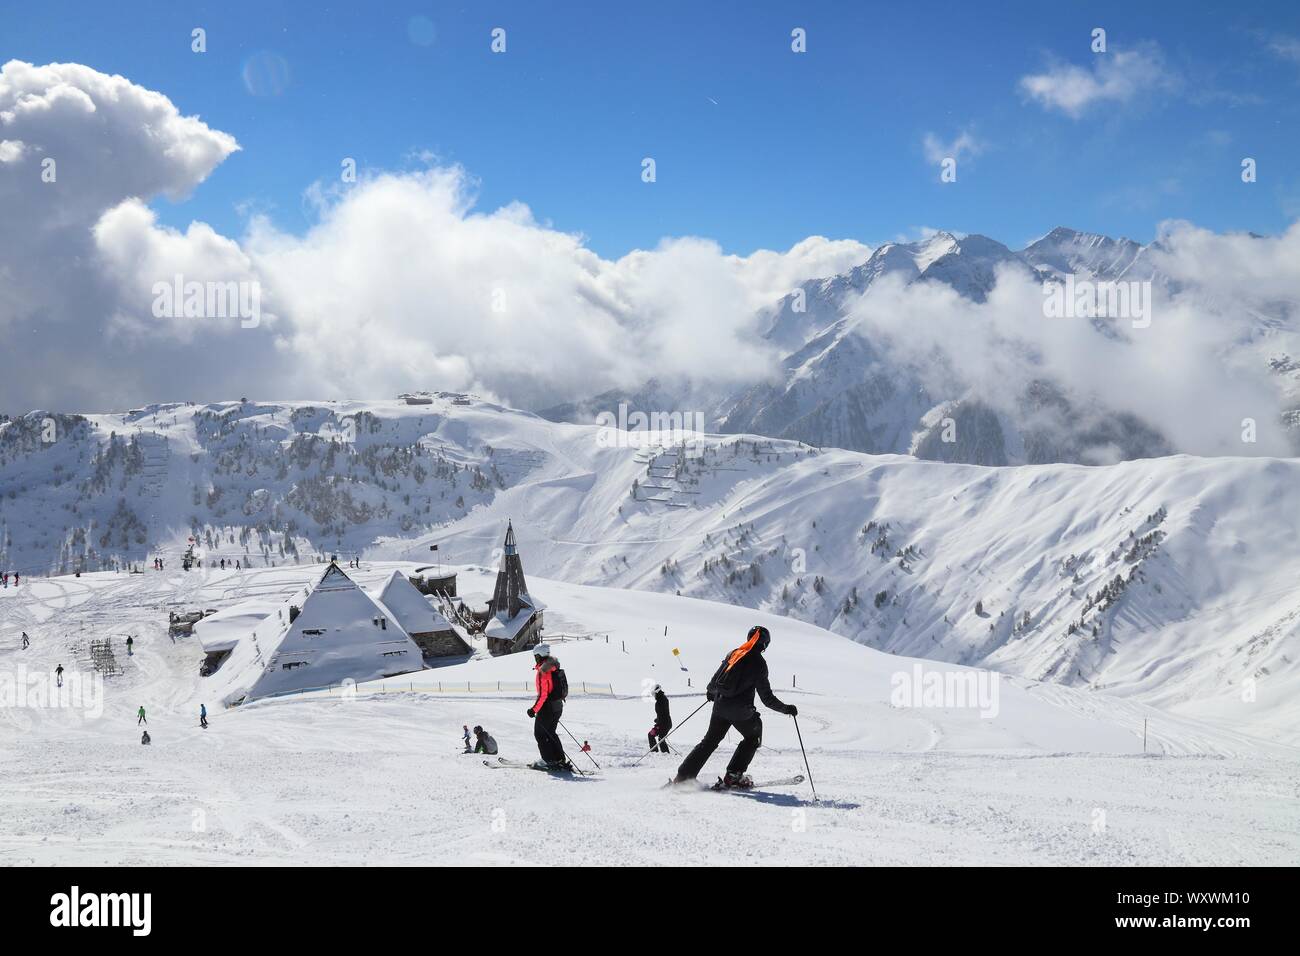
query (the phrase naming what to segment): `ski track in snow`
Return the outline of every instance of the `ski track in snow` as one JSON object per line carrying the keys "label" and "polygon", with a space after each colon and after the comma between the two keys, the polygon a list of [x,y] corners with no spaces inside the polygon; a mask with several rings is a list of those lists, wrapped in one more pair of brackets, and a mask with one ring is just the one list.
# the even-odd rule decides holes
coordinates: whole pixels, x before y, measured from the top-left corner
{"label": "ski track in snow", "polygon": [[[572,680],[611,680],[627,689],[618,699],[571,696],[563,723],[592,744],[603,772],[589,779],[491,771],[458,750],[461,724],[484,723],[510,759],[534,759],[527,694],[453,695],[421,691],[438,680],[527,679],[528,659],[498,657],[410,675],[412,690],[346,699],[318,693],[221,710],[209,703],[211,729],[197,727],[197,705],[205,699],[195,638],[168,639],[168,607],[223,607],[244,596],[295,593],[316,570],[287,568],[235,574],[216,570],[33,580],[0,595],[0,668],[78,668],[71,647],[94,636],[136,635],[135,656],[118,655],[126,673],[107,681],[102,719],[54,709],[0,709],[0,857],[10,864],[573,864],[1050,864],[1300,864],[1300,760],[1295,751],[1100,694],[1019,680],[1004,682],[1004,718],[981,722],[940,710],[898,710],[874,689],[873,678],[911,665],[804,625],[746,610],[667,596],[530,581],[547,603],[613,639],[556,645]],[[776,692],[797,705],[819,803],[808,786],[728,795],[659,790],[681,758],[651,754],[638,767],[653,709],[636,695],[641,673],[668,686],[678,724],[702,701],[698,689],[717,657],[755,616],[770,621],[777,639],[769,655]],[[765,710],[765,741],[750,771],[759,780],[806,772],[789,720]],[[669,739],[681,750],[695,744],[704,728],[707,709]],[[736,742],[734,733],[705,767],[702,783],[719,775]],[[696,671],[690,689],[665,647],[677,646]],[[154,745],[142,748],[133,715],[143,703]],[[462,570],[462,589],[483,590],[491,578]],[[1149,746],[1161,756],[1140,754],[1140,723],[1152,718]],[[367,587],[391,573],[391,563],[357,575]],[[797,667],[801,691],[778,685]],[[26,653],[15,649],[24,628],[35,641]],[[669,622],[671,639],[653,641]]]}

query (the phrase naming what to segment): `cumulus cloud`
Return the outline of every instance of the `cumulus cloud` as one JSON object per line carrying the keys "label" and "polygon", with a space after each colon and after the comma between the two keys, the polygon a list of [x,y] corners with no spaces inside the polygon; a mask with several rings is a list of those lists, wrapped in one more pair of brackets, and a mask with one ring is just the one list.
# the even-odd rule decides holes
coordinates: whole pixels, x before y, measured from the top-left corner
{"label": "cumulus cloud", "polygon": [[[319,217],[303,236],[283,233],[266,217],[253,216],[243,237],[226,237],[199,221],[182,230],[161,226],[147,202],[156,197],[182,198],[238,147],[233,138],[181,113],[165,96],[78,64],[33,65],[12,61],[0,71],[0,195],[7,213],[0,230],[0,325],[14,325],[0,400],[59,408],[94,408],[184,397],[214,398],[248,392],[294,396],[375,395],[416,387],[471,388],[523,406],[585,396],[601,388],[636,385],[651,376],[729,382],[764,373],[776,359],[757,335],[755,313],[806,279],[842,272],[866,258],[871,249],[851,240],[805,239],[787,251],[728,255],[713,241],[688,237],[663,240],[657,247],[607,261],[584,246],[581,237],[549,229],[520,202],[494,210],[477,210],[472,180],[459,167],[434,165],[417,173],[373,175],[350,187],[314,185],[307,190]],[[228,320],[157,314],[155,289],[176,279],[209,285],[255,284],[263,311],[256,329]],[[55,182],[40,181],[45,157],[56,161]]]}
{"label": "cumulus cloud", "polygon": [[727,255],[712,241],[690,237],[665,240],[656,247],[607,261],[586,248],[579,237],[540,225],[525,205],[516,203],[494,211],[476,211],[470,178],[458,167],[434,167],[418,173],[380,175],[321,199],[319,222],[302,236],[280,232],[266,219],[255,220],[243,245],[284,323],[288,347],[315,382],[333,382],[355,394],[385,394],[397,387],[438,386],[479,390],[527,407],[585,396],[608,387],[638,385],[649,377],[733,382],[764,373],[776,359],[757,335],[755,312],[804,279],[836,271],[870,253],[858,244],[810,238],[786,253],[762,251],[746,257]]}
{"label": "cumulus cloud", "polygon": [[1116,50],[1094,55],[1091,67],[1082,67],[1074,64],[1056,63],[1044,72],[1021,77],[1018,85],[1022,93],[1045,108],[1057,110],[1077,119],[1093,105],[1106,102],[1125,103],[1140,97],[1171,89],[1178,85],[1178,77],[1168,66],[1160,49],[1152,43],[1129,50]]}
{"label": "cumulus cloud", "polygon": [[34,65],[12,60],[0,68],[0,280],[0,333],[7,343],[0,369],[0,397],[29,406],[67,407],[95,396],[124,395],[115,385],[134,376],[119,369],[129,364],[127,355],[104,342],[109,315],[103,305],[114,298],[112,284],[95,266],[96,250],[93,231],[103,213],[124,202],[161,196],[182,199],[238,147],[233,138],[181,113],[166,97],[114,76],[75,64]]}

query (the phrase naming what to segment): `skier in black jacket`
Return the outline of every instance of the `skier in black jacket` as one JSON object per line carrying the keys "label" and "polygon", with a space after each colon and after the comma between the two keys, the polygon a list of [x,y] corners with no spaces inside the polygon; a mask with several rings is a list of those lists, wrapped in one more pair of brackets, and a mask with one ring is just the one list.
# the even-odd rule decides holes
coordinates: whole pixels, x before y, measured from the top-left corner
{"label": "skier in black jacket", "polygon": [[669,753],[669,747],[664,739],[672,727],[669,701],[661,686],[656,684],[653,691],[655,706],[655,722],[648,734],[648,742],[652,751],[657,746],[659,751],[663,753]]}
{"label": "skier in black jacket", "polygon": [[695,779],[703,765],[716,749],[730,728],[734,726],[743,738],[729,763],[721,785],[730,788],[746,788],[754,786],[745,771],[761,743],[762,723],[754,704],[755,691],[767,707],[792,717],[797,715],[797,707],[781,702],[770,689],[767,664],[762,655],[770,643],[770,633],[760,625],[750,629],[746,643],[728,654],[709,683],[706,695],[714,704],[709,726],[705,736],[680,765],[673,784]]}

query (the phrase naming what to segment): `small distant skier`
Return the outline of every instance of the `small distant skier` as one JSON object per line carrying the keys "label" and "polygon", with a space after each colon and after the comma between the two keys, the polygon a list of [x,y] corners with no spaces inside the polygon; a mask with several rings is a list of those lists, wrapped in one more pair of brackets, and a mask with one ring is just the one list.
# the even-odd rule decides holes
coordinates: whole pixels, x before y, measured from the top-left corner
{"label": "small distant skier", "polygon": [[733,726],[743,737],[727,767],[726,774],[719,783],[726,788],[751,788],[754,781],[744,773],[761,743],[762,721],[754,705],[755,692],[768,708],[793,717],[797,715],[797,707],[781,702],[771,691],[766,661],[762,656],[772,638],[766,627],[756,626],[750,630],[745,644],[729,653],[723,660],[707,687],[706,696],[714,704],[708,729],[705,736],[680,765],[673,783],[680,783],[695,779],[705,763]]}
{"label": "small distant skier", "polygon": [[464,753],[471,753],[473,749],[471,743],[471,737],[468,725],[463,725],[463,733]]}
{"label": "small distant skier", "polygon": [[137,726],[143,724],[147,725],[147,721],[145,709],[143,705],[141,705],[138,710],[137,717]]}
{"label": "small distant skier", "polygon": [[151,738],[147,730],[142,733],[141,744],[144,745],[149,745],[151,742]]}
{"label": "small distant skier", "polygon": [[236,570],[241,570],[241,564],[239,560],[236,560],[235,567]]}
{"label": "small distant skier", "polygon": [[18,572],[14,572],[13,579],[14,577],[14,586],[18,588],[20,576]]}
{"label": "small distant skier", "polygon": [[133,645],[134,641],[132,636],[128,635],[125,642],[127,650],[128,656],[133,656]]}
{"label": "small distant skier", "polygon": [[590,753],[592,749],[588,741],[584,740],[582,746],[579,750],[583,753]]}
{"label": "small distant skier", "polygon": [[663,753],[669,753],[669,747],[664,739],[672,727],[669,701],[661,686],[656,684],[653,691],[655,706],[655,722],[648,734],[649,745],[652,750],[656,748]]}
{"label": "small distant skier", "polygon": [[63,684],[63,673],[64,669],[62,664],[59,664],[55,670],[57,686],[62,688]]}
{"label": "small distant skier", "polygon": [[527,712],[528,716],[534,719],[534,733],[541,759],[534,766],[550,770],[573,770],[565,756],[556,729],[562,715],[564,699],[567,695],[567,679],[557,659],[551,656],[549,645],[542,643],[534,648],[537,699]]}
{"label": "small distant skier", "polygon": [[208,726],[206,711],[206,706],[201,703],[200,708],[200,727],[206,729]]}
{"label": "small distant skier", "polygon": [[225,570],[226,564],[225,560],[223,557],[220,561],[220,566],[221,570]]}
{"label": "small distant skier", "polygon": [[27,649],[30,644],[30,640],[28,634],[24,631],[21,636],[22,649]]}
{"label": "small distant skier", "polygon": [[476,737],[476,741],[473,753],[482,753],[488,755],[498,755],[498,747],[494,738],[480,726],[476,725],[473,730]]}

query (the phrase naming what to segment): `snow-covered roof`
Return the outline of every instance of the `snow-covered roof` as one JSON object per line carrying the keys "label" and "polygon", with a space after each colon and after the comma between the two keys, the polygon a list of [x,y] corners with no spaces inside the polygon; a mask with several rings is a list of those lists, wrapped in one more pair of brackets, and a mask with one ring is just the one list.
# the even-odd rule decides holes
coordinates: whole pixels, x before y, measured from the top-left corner
{"label": "snow-covered roof", "polygon": [[395,570],[384,586],[378,598],[379,603],[385,607],[407,633],[412,635],[453,629],[451,624],[409,580],[403,572]]}
{"label": "snow-covered roof", "polygon": [[213,653],[230,650],[244,637],[258,627],[261,622],[281,611],[281,603],[273,601],[249,600],[219,611],[195,623],[193,630],[205,653]]}
{"label": "snow-covered roof", "polygon": [[484,630],[485,637],[513,641],[522,629],[533,616],[537,609],[530,607],[525,607],[512,617],[501,615],[493,616],[487,623]]}
{"label": "snow-covered roof", "polygon": [[301,604],[301,611],[291,625],[288,621],[288,603],[236,644],[225,664],[211,678],[221,700],[227,704],[310,688],[337,685],[346,680],[361,682],[423,669],[423,653],[397,621],[333,563]]}

